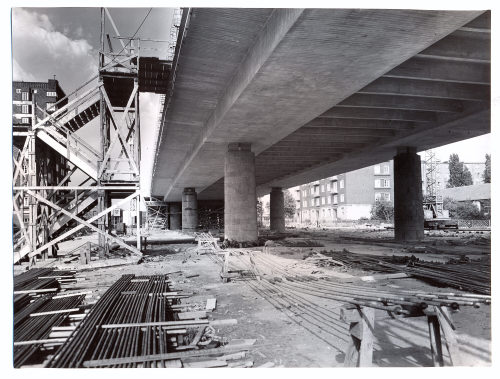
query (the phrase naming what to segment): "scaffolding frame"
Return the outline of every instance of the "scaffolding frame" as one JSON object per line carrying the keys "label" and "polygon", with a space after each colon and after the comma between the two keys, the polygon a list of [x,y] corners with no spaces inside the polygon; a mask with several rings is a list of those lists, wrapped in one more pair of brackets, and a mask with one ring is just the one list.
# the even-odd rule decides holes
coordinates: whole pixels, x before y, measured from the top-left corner
{"label": "scaffolding frame", "polygon": [[[101,48],[99,52],[99,73],[75,91],[56,102],[51,113],[36,107],[36,97],[32,101],[32,124],[28,132],[23,134],[26,138],[20,154],[14,158],[13,199],[13,212],[21,227],[14,245],[14,264],[27,255],[32,265],[40,254],[45,259],[56,244],[85,227],[98,233],[101,258],[109,251],[108,244],[111,240],[134,254],[141,255],[140,205],[141,200],[140,183],[140,148],[139,83],[140,39],[122,38],[109,11],[101,7]],[[129,202],[136,211],[136,246],[130,246],[117,237],[110,234],[110,211]],[[48,174],[48,163],[37,159],[36,141],[42,141],[75,165],[60,182],[55,182]],[[75,134],[76,116],[81,118],[84,110],[89,123],[98,113],[100,117],[100,144],[97,150]],[[109,35],[105,31],[107,19],[122,47],[119,53],[114,52]],[[78,169],[88,176],[80,185],[66,185]],[[97,201],[97,215],[85,220],[78,215]],[[22,215],[24,196],[29,195],[29,224],[25,224]],[[66,231],[61,227],[56,231],[54,226],[64,226],[69,220],[75,221],[78,225]],[[44,119],[38,120],[35,109],[40,109],[44,115]],[[56,110],[55,106],[67,101],[64,106]],[[117,204],[111,205],[114,199],[120,200]],[[89,87],[97,78],[98,83]],[[105,33],[108,43],[105,47]],[[68,195],[68,191],[73,191],[73,195]],[[97,227],[91,223],[97,222]],[[64,217],[62,221],[57,218]]]}

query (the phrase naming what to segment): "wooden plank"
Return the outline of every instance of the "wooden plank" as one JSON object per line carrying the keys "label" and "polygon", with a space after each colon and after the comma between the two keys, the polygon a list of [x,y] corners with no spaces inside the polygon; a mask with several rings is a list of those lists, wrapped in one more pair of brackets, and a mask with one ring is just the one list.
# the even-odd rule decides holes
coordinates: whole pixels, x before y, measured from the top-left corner
{"label": "wooden plank", "polygon": [[72,308],[70,309],[66,309],[51,311],[34,313],[30,314],[30,318],[31,317],[43,316],[56,314],[67,313],[76,312],[80,310],[80,308]]}
{"label": "wooden plank", "polygon": [[209,298],[211,299],[207,299],[206,306],[206,310],[209,311],[213,311],[216,307],[216,298]]}
{"label": "wooden plank", "polygon": [[189,368],[210,368],[221,367],[225,367],[227,366],[227,362],[223,360],[208,360],[204,361],[192,362],[184,363],[183,365],[184,367]]}
{"label": "wooden plank", "polygon": [[440,328],[438,317],[435,315],[427,315],[429,334],[431,354],[434,366],[436,367],[440,367],[444,366],[444,362],[442,352],[442,346]]}
{"label": "wooden plank", "polygon": [[52,299],[57,299],[69,297],[75,296],[86,295],[87,298],[88,297],[93,297],[91,296],[87,296],[87,295],[92,294],[93,291],[91,290],[87,291],[78,292],[70,293],[63,293],[53,296]]}
{"label": "wooden plank", "polygon": [[189,346],[191,347],[195,347],[201,339],[205,330],[206,327],[204,326],[200,326],[195,336],[191,342]]}
{"label": "wooden plank", "polygon": [[37,293],[54,292],[58,291],[58,288],[48,288],[46,289],[40,289],[24,290],[20,290],[14,291],[14,294],[22,294]]}
{"label": "wooden plank", "polygon": [[373,334],[374,328],[374,321],[375,309],[371,308],[364,307],[362,311],[362,315],[363,319],[362,323],[363,325],[363,332],[360,347],[360,352],[359,367],[369,367],[372,365],[373,355],[373,346],[374,338]]}
{"label": "wooden plank", "polygon": [[188,320],[199,319],[203,319],[207,318],[207,314],[206,311],[195,311],[191,312],[182,312],[177,314],[179,320]]}
{"label": "wooden plank", "polygon": [[14,346],[23,346],[36,344],[55,343],[63,343],[68,339],[64,338],[53,338],[49,339],[34,340],[24,341],[16,341],[14,342]]}
{"label": "wooden plank", "polygon": [[453,329],[453,325],[451,322],[451,315],[446,307],[437,307],[437,315],[440,325],[445,341],[446,346],[449,353],[451,364],[453,366],[462,366],[463,364],[462,355],[460,351],[459,346],[458,340],[456,334]]}
{"label": "wooden plank", "polygon": [[101,325],[101,328],[106,329],[118,328],[139,327],[148,327],[152,326],[161,327],[186,327],[204,325],[220,326],[225,325],[233,325],[237,324],[237,319],[226,319],[224,320],[215,320],[211,321],[205,320],[179,321],[168,321],[152,322],[138,323],[116,324],[107,324]]}
{"label": "wooden plank", "polygon": [[218,348],[189,351],[177,352],[160,354],[137,356],[132,356],[128,357],[86,361],[82,362],[84,367],[96,367],[113,365],[117,364],[146,362],[162,360],[179,359],[191,357],[218,355],[222,355],[226,353],[235,352],[242,350],[247,350],[251,347],[247,346],[235,345],[233,346],[227,346]]}

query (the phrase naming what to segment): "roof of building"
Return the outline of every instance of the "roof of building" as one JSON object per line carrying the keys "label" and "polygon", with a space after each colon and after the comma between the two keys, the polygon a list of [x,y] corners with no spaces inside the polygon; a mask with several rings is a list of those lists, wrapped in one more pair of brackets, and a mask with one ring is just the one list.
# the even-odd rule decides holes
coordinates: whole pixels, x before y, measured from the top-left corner
{"label": "roof of building", "polygon": [[487,199],[491,199],[491,183],[483,183],[481,184],[450,188],[446,188],[442,190],[442,194],[443,198],[450,198],[457,201],[484,200]]}

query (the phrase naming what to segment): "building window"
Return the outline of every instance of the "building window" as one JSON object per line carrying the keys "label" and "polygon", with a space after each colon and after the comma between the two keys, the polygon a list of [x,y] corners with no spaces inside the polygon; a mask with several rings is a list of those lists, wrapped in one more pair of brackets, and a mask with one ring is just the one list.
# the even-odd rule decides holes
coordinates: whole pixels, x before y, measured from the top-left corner
{"label": "building window", "polygon": [[304,200],[303,204],[304,202],[304,207],[307,207],[308,206],[308,202],[309,201],[305,200]]}
{"label": "building window", "polygon": [[47,103],[46,104],[46,109],[49,111],[53,111],[55,110],[55,106],[54,108],[55,103],[49,102]]}
{"label": "building window", "polygon": [[334,195],[333,198],[333,204],[338,204],[338,195]]}
{"label": "building window", "polygon": [[315,198],[315,205],[318,206],[320,205],[320,200],[319,202],[320,199],[319,198]]}
{"label": "building window", "polygon": [[37,91],[39,90],[35,89],[34,88],[33,93],[37,94],[39,92]]}
{"label": "building window", "polygon": [[391,193],[384,193],[384,199],[387,201],[391,201],[390,194]]}
{"label": "building window", "polygon": [[310,193],[311,195],[314,194],[314,187],[310,187]]}
{"label": "building window", "polygon": [[330,191],[331,187],[329,181],[326,186],[326,190],[329,191]]}
{"label": "building window", "polygon": [[304,197],[307,196],[307,190],[303,190],[303,195]]}
{"label": "building window", "polygon": [[29,99],[29,93],[27,92],[22,92],[22,100],[24,101],[28,101]]}
{"label": "building window", "polygon": [[382,182],[384,188],[390,188],[391,184],[390,186],[390,179],[383,179]]}
{"label": "building window", "polygon": [[30,119],[26,117],[22,117],[24,118],[21,118],[21,123],[24,124],[28,124],[30,123]]}
{"label": "building window", "polygon": [[325,192],[325,187],[323,183],[321,186],[321,192]]}
{"label": "building window", "polygon": [[375,179],[375,188],[380,188],[381,186],[381,180],[379,179]]}
{"label": "building window", "polygon": [[345,199],[344,194],[340,194],[340,202],[344,202]]}
{"label": "building window", "polygon": [[21,89],[17,88],[19,89],[16,89],[16,93],[18,94],[22,92]]}
{"label": "building window", "polygon": [[29,196],[25,196],[23,199],[23,203],[25,207],[29,206]]}
{"label": "building window", "polygon": [[333,185],[333,192],[337,192],[338,190],[338,182],[334,182]]}
{"label": "building window", "polygon": [[29,216],[24,216],[23,221],[26,225],[27,224],[29,223]]}
{"label": "building window", "polygon": [[375,165],[374,167],[374,171],[376,175],[380,174],[380,165]]}
{"label": "building window", "polygon": [[344,179],[340,180],[340,188],[343,189],[344,187]]}
{"label": "building window", "polygon": [[22,105],[21,109],[21,113],[25,114],[29,114],[29,105]]}
{"label": "building window", "polygon": [[331,204],[331,198],[329,195],[327,198],[327,203],[330,204]]}
{"label": "building window", "polygon": [[319,195],[319,186],[315,186],[315,194],[318,195]]}
{"label": "building window", "polygon": [[56,92],[47,92],[47,96],[50,97],[56,97],[57,93],[56,95]]}
{"label": "building window", "polygon": [[384,165],[383,168],[383,173],[385,174],[389,174],[390,172],[390,170],[389,165]]}
{"label": "building window", "polygon": [[326,200],[325,197],[322,197],[321,199],[322,205],[325,205],[326,204]]}

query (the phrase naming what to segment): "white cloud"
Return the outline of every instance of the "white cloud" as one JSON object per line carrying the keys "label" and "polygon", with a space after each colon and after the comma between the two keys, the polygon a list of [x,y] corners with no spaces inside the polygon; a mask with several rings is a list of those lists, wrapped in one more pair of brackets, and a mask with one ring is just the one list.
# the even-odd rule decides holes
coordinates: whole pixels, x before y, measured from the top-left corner
{"label": "white cloud", "polygon": [[19,64],[16,59],[13,59],[13,80],[18,81],[24,80],[25,81],[32,81],[36,80],[34,76],[32,74],[25,71],[23,69]]}
{"label": "white cloud", "polygon": [[34,80],[45,81],[55,75],[66,92],[70,92],[89,78],[97,73],[97,52],[93,50],[91,44],[84,39],[71,39],[55,29],[49,18],[43,14],[20,8],[14,8],[12,14],[12,39],[14,70],[15,78],[19,80]]}

